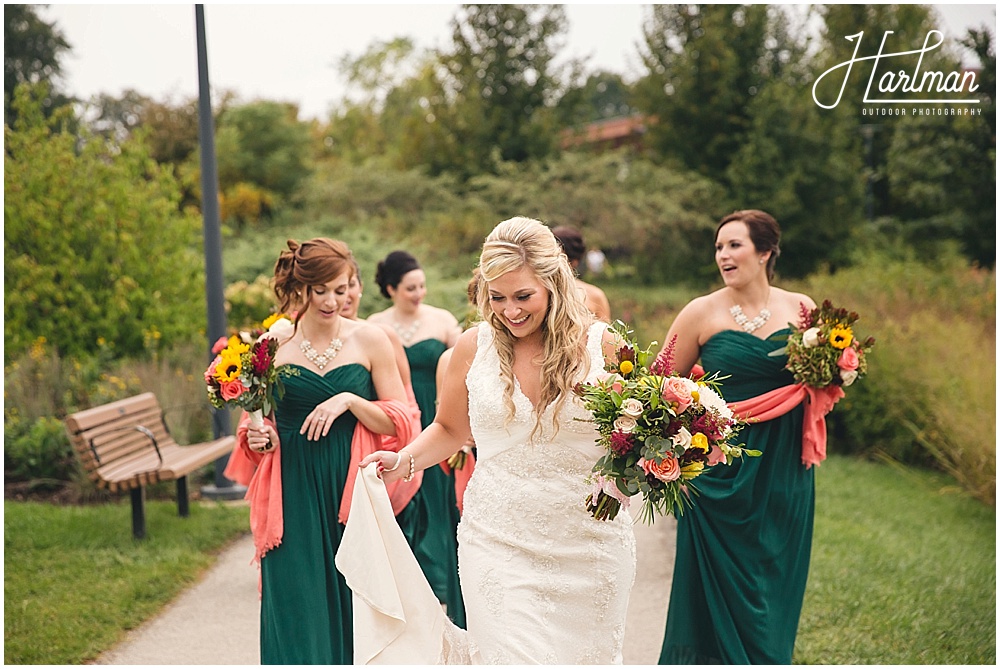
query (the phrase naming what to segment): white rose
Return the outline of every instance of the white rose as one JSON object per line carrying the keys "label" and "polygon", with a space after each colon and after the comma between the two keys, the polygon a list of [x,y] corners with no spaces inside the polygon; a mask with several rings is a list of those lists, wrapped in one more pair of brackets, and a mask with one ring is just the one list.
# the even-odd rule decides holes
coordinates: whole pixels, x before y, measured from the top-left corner
{"label": "white rose", "polygon": [[277,339],[279,342],[291,337],[294,332],[294,326],[289,319],[283,317],[276,320],[268,329],[269,330],[261,335],[261,339],[269,337]]}
{"label": "white rose", "polygon": [[855,370],[840,370],[840,376],[843,382],[843,386],[850,386],[856,379],[859,373]]}
{"label": "white rose", "polygon": [[681,427],[677,433],[671,438],[672,443],[674,447],[679,446],[686,450],[690,447],[692,440],[692,435],[685,427]]}
{"label": "white rose", "polygon": [[621,408],[621,413],[625,416],[635,419],[642,415],[644,408],[642,402],[634,398],[628,398],[623,401]]}
{"label": "white rose", "polygon": [[817,346],[819,343],[819,339],[820,329],[816,327],[813,327],[806,330],[803,334],[803,347],[810,348]]}
{"label": "white rose", "polygon": [[633,432],[637,425],[637,422],[629,416],[621,415],[614,422],[614,428],[618,431],[625,434],[629,434]]}

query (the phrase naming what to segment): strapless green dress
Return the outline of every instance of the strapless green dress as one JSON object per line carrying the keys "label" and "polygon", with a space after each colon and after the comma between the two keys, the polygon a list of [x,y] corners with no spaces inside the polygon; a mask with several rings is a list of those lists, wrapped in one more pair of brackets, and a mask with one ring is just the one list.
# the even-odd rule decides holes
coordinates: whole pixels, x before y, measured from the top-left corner
{"label": "strapless green dress", "polygon": [[[695,498],[695,506],[678,518],[676,558],[660,664],[790,664],[807,580],[812,539],[815,493],[813,468],[807,470],[801,461],[802,405],[782,417],[743,428],[737,439],[763,455],[708,470],[693,482],[701,494]],[[720,383],[726,401],[744,400],[794,382],[790,373],[783,369],[786,357],[768,357],[768,353],[784,345],[784,338],[764,340],[742,331],[725,330],[713,336],[700,351],[704,370],[731,376]]]}
{"label": "strapless green dress", "polygon": [[[426,531],[415,547],[415,556],[439,601],[446,605],[448,615],[456,625],[465,628],[465,612],[459,583],[456,532],[460,517],[456,499],[454,474],[447,474],[436,465],[424,470],[420,493],[427,515]],[[433,422],[437,407],[436,369],[438,360],[447,347],[443,342],[435,339],[425,339],[405,348],[410,367],[413,391],[421,413],[421,425],[424,429]]]}
{"label": "strapless green dress", "polygon": [[317,441],[308,441],[299,431],[306,416],[320,403],[340,392],[349,391],[369,400],[375,399],[376,395],[369,371],[360,364],[353,363],[328,369],[324,375],[297,365],[298,375],[285,378],[285,396],[276,402],[275,415],[281,446],[282,501],[284,525],[282,543],[267,553],[261,561],[261,585],[260,650],[262,664],[353,664],[352,593],[335,564],[335,556],[340,544],[344,527],[338,520],[342,494],[348,473],[351,443],[357,419],[348,411],[334,422],[327,436]]}

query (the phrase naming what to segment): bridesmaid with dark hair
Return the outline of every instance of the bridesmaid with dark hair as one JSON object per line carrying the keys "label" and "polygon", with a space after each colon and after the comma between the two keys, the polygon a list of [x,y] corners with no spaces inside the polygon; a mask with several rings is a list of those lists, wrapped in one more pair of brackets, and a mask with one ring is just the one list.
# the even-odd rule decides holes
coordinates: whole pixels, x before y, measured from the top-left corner
{"label": "bridesmaid with dark hair", "polygon": [[[804,405],[800,404],[769,420],[753,421],[739,434],[748,449],[761,450],[761,457],[738,459],[732,466],[710,468],[697,479],[699,494],[694,506],[677,519],[676,561],[660,664],[790,664],[808,575],[813,526],[815,457],[803,450]],[[691,301],[678,314],[665,338],[665,348],[672,345],[674,371],[686,376],[699,359],[706,373],[718,372],[723,378],[722,390],[728,403],[744,402],[795,382],[785,367],[786,356],[771,354],[784,346],[789,324],[798,322],[801,309],[816,308],[809,296],[773,286],[774,266],[780,251],[780,228],[772,216],[760,210],[742,210],[723,217],[716,230],[715,259],[725,286]]]}
{"label": "bridesmaid with dark hair", "polygon": [[[426,428],[435,418],[437,397],[436,374],[438,360],[444,351],[454,346],[462,332],[457,319],[446,310],[426,304],[424,300],[427,291],[425,274],[416,259],[406,251],[396,250],[378,263],[376,277],[382,295],[392,301],[392,307],[368,317],[368,323],[388,325],[396,331],[404,346],[410,367],[413,391],[421,413],[421,427]],[[424,537],[417,545],[414,553],[432,588],[453,622],[464,628],[465,615],[459,582],[456,532],[460,517],[456,494],[454,472],[440,467],[431,467],[425,470],[420,494],[427,511],[427,528]]]}

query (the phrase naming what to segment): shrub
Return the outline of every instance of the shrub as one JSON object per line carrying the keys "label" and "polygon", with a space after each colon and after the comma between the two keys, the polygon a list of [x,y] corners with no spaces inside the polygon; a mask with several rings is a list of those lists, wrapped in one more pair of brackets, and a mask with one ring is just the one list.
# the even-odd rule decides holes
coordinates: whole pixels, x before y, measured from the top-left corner
{"label": "shrub", "polygon": [[830,274],[814,275],[798,287],[816,300],[826,299],[860,312],[859,333],[876,337],[877,343],[869,359],[869,375],[849,390],[828,418],[832,450],[879,455],[911,464],[934,464],[950,474],[981,501],[995,505],[996,462],[995,443],[995,273],[971,266],[954,251],[942,246],[935,262],[917,263],[911,257],[869,252],[863,255],[855,266]]}

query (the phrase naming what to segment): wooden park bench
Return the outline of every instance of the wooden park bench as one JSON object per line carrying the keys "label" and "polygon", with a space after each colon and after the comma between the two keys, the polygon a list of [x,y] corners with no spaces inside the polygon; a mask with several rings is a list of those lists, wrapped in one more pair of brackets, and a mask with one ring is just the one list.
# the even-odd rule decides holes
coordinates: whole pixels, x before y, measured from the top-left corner
{"label": "wooden park bench", "polygon": [[145,486],[161,481],[176,480],[178,512],[181,517],[189,516],[187,475],[230,453],[236,444],[235,436],[227,436],[208,442],[185,446],[178,445],[171,437],[158,401],[152,392],[143,394],[78,412],[66,417],[65,422],[73,446],[90,478],[100,487],[114,492],[129,491],[131,495],[133,536],[140,539],[145,536]]}

